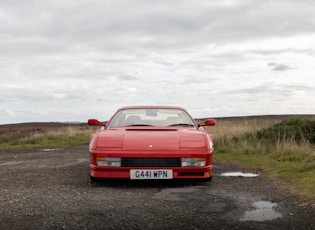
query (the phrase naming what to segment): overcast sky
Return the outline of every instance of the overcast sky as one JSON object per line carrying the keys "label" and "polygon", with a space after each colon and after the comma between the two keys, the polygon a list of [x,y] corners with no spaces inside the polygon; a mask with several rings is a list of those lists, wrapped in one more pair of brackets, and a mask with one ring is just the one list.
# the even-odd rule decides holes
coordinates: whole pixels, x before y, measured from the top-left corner
{"label": "overcast sky", "polygon": [[40,121],[85,121],[89,118],[108,119],[119,107],[127,105],[175,105],[184,107],[195,117],[213,117],[276,114],[315,114],[315,0],[309,0],[168,0],[33,0],[0,0],[0,124]]}

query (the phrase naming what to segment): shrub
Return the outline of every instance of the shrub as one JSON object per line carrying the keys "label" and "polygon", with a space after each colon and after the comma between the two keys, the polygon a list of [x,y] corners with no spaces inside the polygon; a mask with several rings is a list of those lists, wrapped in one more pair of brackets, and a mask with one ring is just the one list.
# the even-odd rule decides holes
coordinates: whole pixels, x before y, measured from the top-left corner
{"label": "shrub", "polygon": [[306,142],[310,142],[311,144],[315,144],[315,119],[298,118],[294,117],[282,121],[273,125],[270,127],[260,130],[253,134],[247,134],[248,137],[252,137],[264,140],[273,143],[285,141],[290,140],[299,144]]}

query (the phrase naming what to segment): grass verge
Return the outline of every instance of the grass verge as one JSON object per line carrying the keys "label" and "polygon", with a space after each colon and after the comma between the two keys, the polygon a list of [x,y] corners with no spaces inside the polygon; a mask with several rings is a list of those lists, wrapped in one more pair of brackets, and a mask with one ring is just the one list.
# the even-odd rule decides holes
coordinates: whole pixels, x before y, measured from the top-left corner
{"label": "grass verge", "polygon": [[257,169],[270,178],[279,179],[283,182],[283,185],[293,193],[315,201],[315,118],[304,119],[294,117],[283,120],[260,120],[254,119],[250,120],[246,119],[217,121],[217,126],[213,127],[207,127],[207,131],[213,134],[215,138],[215,147],[216,145],[215,156],[216,160],[226,162],[233,162],[247,168]]}

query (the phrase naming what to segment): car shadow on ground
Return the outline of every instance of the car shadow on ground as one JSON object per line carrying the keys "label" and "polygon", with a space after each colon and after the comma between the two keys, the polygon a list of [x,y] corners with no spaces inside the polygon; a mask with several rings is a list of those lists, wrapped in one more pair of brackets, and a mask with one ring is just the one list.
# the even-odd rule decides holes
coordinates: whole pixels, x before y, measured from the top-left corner
{"label": "car shadow on ground", "polygon": [[166,188],[164,187],[171,188],[185,187],[200,186],[204,186],[212,182],[208,180],[196,179],[186,179],[164,180],[139,180],[119,179],[102,179],[95,181],[91,181],[90,184],[91,187],[102,187],[123,188]]}

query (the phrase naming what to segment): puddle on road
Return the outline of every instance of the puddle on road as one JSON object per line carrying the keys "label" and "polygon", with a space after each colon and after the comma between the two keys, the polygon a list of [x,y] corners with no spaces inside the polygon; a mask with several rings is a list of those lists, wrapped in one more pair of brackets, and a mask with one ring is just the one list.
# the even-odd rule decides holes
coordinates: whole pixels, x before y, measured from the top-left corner
{"label": "puddle on road", "polygon": [[258,201],[253,203],[253,207],[254,209],[250,211],[246,211],[244,215],[240,220],[241,221],[264,221],[271,220],[282,217],[282,215],[274,210],[274,209],[277,205],[276,203],[272,203],[267,201]]}
{"label": "puddle on road", "polygon": [[54,148],[47,148],[42,150],[45,152],[58,151],[62,149]]}
{"label": "puddle on road", "polygon": [[220,174],[220,176],[231,177],[255,177],[259,176],[259,174],[251,173],[234,172],[233,172],[228,172]]}

